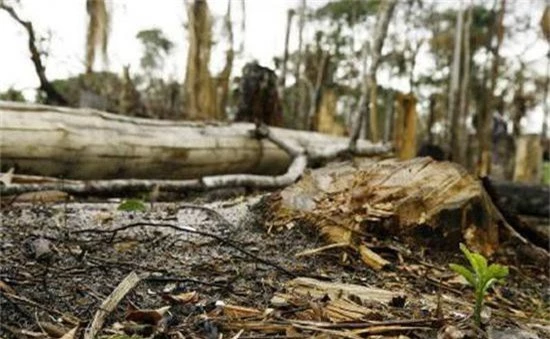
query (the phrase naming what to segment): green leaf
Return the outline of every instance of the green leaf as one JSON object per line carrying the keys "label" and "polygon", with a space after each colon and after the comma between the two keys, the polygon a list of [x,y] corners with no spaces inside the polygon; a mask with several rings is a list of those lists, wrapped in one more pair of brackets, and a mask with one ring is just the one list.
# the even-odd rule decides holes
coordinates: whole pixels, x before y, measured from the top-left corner
{"label": "green leaf", "polygon": [[449,264],[450,268],[457,273],[464,277],[470,285],[475,287],[476,285],[476,279],[474,273],[467,268],[461,265],[455,264]]}
{"label": "green leaf", "polygon": [[470,263],[476,274],[481,276],[487,269],[487,260],[481,255],[477,253],[469,251],[467,247],[463,244],[461,242],[460,247],[460,248],[467,258]]}
{"label": "green leaf", "polygon": [[124,201],[118,206],[118,210],[127,211],[145,211],[146,209],[145,203],[141,200],[137,199],[129,199]]}
{"label": "green leaf", "polygon": [[508,267],[502,265],[496,264],[492,264],[488,267],[487,271],[487,275],[491,277],[492,278],[499,279],[499,280],[504,278],[508,276],[509,272]]}

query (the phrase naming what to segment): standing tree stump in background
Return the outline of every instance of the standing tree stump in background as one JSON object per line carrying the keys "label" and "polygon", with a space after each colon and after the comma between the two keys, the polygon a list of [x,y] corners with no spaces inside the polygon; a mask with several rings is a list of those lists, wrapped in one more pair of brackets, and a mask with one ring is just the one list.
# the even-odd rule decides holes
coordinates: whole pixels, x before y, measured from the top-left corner
{"label": "standing tree stump in background", "polygon": [[397,151],[398,158],[403,160],[415,157],[416,153],[416,98],[411,94],[406,94],[398,93],[396,98],[397,104],[395,128],[395,147]]}
{"label": "standing tree stump in background", "polygon": [[517,141],[517,146],[516,153],[514,174],[513,181],[528,183],[540,183],[542,172],[542,151],[540,141],[540,135],[536,134],[532,134],[528,135],[520,136]]}
{"label": "standing tree stump in background", "polygon": [[240,83],[240,96],[238,110],[235,120],[267,124],[271,126],[282,126],[282,108],[277,89],[277,78],[275,74],[271,69],[261,66],[255,62],[245,65]]}

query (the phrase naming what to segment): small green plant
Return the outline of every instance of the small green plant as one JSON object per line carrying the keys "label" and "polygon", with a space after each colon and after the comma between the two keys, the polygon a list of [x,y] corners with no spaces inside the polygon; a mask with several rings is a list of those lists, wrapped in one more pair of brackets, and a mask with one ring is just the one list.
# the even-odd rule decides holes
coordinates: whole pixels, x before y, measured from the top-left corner
{"label": "small green plant", "polygon": [[118,207],[118,210],[127,211],[144,211],[146,210],[146,206],[144,202],[142,200],[138,199],[126,199],[128,200],[124,200]]}
{"label": "small green plant", "polygon": [[449,264],[450,268],[457,273],[463,276],[474,289],[475,293],[475,297],[474,320],[477,326],[481,326],[481,312],[483,304],[483,301],[488,289],[496,282],[505,278],[508,274],[508,267],[497,264],[492,264],[488,266],[487,260],[483,255],[469,251],[465,245],[461,243],[460,248],[468,260],[472,269],[472,270],[464,266],[456,264]]}

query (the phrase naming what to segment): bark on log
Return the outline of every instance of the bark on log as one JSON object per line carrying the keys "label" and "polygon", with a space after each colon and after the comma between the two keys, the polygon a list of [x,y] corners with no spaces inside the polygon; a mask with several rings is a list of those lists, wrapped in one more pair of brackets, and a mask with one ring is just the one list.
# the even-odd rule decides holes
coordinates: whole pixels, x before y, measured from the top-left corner
{"label": "bark on log", "polygon": [[[252,174],[280,174],[286,171],[292,159],[285,151],[269,140],[259,140],[252,137],[255,126],[249,123],[226,124],[173,121],[161,121],[121,116],[90,109],[75,109],[29,104],[22,104],[0,101],[0,151],[3,171],[15,166],[17,174],[31,174],[84,180],[122,178],[149,179],[170,179],[175,180],[204,177],[208,175],[245,173]],[[329,136],[318,133],[273,128],[269,130],[273,136],[305,149],[309,161],[329,160],[347,149],[347,142],[345,138]],[[363,140],[359,145],[359,152],[364,155],[378,155],[388,153],[391,148],[387,145],[375,144]]]}

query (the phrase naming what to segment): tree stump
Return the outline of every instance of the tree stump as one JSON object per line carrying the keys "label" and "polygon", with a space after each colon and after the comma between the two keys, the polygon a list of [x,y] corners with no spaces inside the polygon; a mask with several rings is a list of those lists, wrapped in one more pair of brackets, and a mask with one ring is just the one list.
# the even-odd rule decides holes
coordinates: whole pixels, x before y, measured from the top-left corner
{"label": "tree stump", "polygon": [[277,77],[273,71],[254,62],[245,65],[240,83],[240,96],[236,121],[242,121],[260,123],[264,123],[271,126],[282,126],[282,109],[277,90]]}

